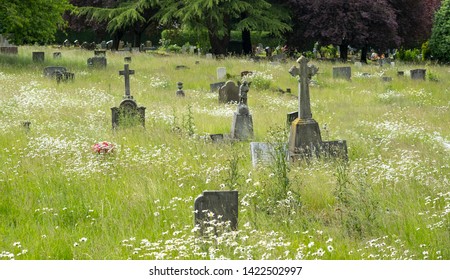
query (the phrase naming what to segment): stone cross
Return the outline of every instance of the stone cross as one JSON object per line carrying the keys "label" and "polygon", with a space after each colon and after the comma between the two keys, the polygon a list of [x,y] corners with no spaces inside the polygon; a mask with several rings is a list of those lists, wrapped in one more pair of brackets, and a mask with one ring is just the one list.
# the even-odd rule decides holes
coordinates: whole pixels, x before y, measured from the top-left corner
{"label": "stone cross", "polygon": [[130,93],[130,76],[128,75],[131,75],[135,73],[135,71],[129,69],[129,64],[125,64],[124,66],[124,70],[119,71],[119,75],[124,75],[125,79],[125,94],[124,99],[132,99],[132,97]]}
{"label": "stone cross", "polygon": [[299,76],[299,119],[311,119],[312,115],[310,105],[309,84],[310,78],[318,72],[318,68],[313,65],[308,65],[308,60],[305,56],[301,56],[297,61],[300,65],[300,69],[293,65],[288,72],[293,76]]}

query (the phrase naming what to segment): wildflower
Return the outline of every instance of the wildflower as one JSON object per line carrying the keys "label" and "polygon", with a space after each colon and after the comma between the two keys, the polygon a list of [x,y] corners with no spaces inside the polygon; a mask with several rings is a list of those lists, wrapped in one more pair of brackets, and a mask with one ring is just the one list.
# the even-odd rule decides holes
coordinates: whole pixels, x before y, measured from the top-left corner
{"label": "wildflower", "polygon": [[331,252],[335,249],[330,245],[327,247],[327,249],[330,253]]}
{"label": "wildflower", "polygon": [[333,240],[334,239],[330,238],[325,242],[328,243],[329,243],[333,241]]}
{"label": "wildflower", "polygon": [[78,241],[77,243],[76,241],[73,245],[74,247],[78,247],[79,245]]}
{"label": "wildflower", "polygon": [[315,243],[313,241],[308,244],[308,248],[312,248],[310,247],[314,246]]}
{"label": "wildflower", "polygon": [[82,239],[81,237],[79,241],[82,242],[86,242],[87,240],[87,238],[86,237],[82,237]]}

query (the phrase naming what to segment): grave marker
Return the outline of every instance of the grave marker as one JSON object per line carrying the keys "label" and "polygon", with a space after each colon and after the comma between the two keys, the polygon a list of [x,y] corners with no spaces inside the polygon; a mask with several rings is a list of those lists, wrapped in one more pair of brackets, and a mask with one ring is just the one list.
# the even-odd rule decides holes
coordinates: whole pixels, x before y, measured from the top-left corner
{"label": "grave marker", "polygon": [[62,56],[61,52],[54,52],[53,54],[53,58],[56,59],[61,59],[62,57]]}
{"label": "grave marker", "polygon": [[[299,81],[299,116],[291,124],[288,147],[290,160],[294,160],[300,158],[307,158],[316,155],[318,158],[322,152],[327,156],[330,150],[329,145],[322,141],[319,125],[312,117],[310,105],[309,84],[311,77],[318,72],[318,68],[313,65],[308,65],[309,60],[302,55],[297,61],[301,67],[292,66],[289,72],[292,76],[299,76],[298,83]],[[346,158],[346,142],[342,141],[345,145],[345,150],[338,154],[345,154]]]}
{"label": "grave marker", "polygon": [[178,82],[177,85],[178,91],[177,89],[176,95],[180,97],[184,97],[185,95],[184,91],[182,90],[183,86],[183,83],[182,82]]}
{"label": "grave marker", "polygon": [[226,77],[226,68],[224,67],[218,67],[216,71],[217,73],[217,79],[220,80],[225,79]]}
{"label": "grave marker", "polygon": [[246,140],[252,138],[254,134],[253,132],[253,128],[252,115],[250,114],[247,102],[247,96],[249,89],[250,82],[244,81],[239,88],[239,103],[237,107],[237,112],[234,113],[233,118],[231,130],[231,138],[236,139],[242,140]]}
{"label": "grave marker", "polygon": [[199,227],[201,235],[205,234],[205,230],[209,227],[214,227],[214,234],[217,235],[219,230],[216,226],[218,222],[229,222],[231,230],[236,231],[238,223],[238,207],[239,203],[238,198],[238,191],[204,191],[200,196],[195,199],[194,205],[195,213],[194,211],[195,222],[195,226]]}
{"label": "grave marker", "polygon": [[130,89],[130,75],[135,74],[134,70],[130,70],[128,64],[124,64],[124,70],[119,70],[119,75],[123,75],[125,80],[125,93],[122,101],[118,107],[112,107],[112,124],[113,128],[117,128],[122,121],[130,120],[133,125],[133,121],[137,119],[144,128],[145,126],[145,107],[139,107],[131,94]]}
{"label": "grave marker", "polygon": [[426,74],[426,69],[412,69],[414,70],[410,70],[411,79],[416,80],[425,80]]}
{"label": "grave marker", "polygon": [[345,66],[347,67],[333,67],[333,78],[337,79],[339,78],[343,78],[349,80],[351,79],[351,67]]}
{"label": "grave marker", "polygon": [[232,81],[227,81],[224,86],[222,86],[219,90],[219,103],[239,102],[239,87]]}
{"label": "grave marker", "polygon": [[18,53],[18,47],[16,46],[2,46],[4,47],[0,47],[0,53],[5,54],[13,55],[17,55]]}
{"label": "grave marker", "polygon": [[94,57],[88,58],[87,63],[89,67],[100,68],[106,68],[107,64],[107,60],[106,57],[102,56],[98,56]]}
{"label": "grave marker", "polygon": [[44,62],[45,58],[45,53],[43,52],[32,52],[32,58],[33,62]]}

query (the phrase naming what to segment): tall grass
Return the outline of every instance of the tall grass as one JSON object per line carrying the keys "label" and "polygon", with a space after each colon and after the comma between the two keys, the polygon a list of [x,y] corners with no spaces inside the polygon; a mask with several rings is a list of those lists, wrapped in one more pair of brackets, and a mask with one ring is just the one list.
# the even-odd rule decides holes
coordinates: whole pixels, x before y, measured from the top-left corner
{"label": "tall grass", "polygon": [[[41,48],[46,54],[46,62],[39,64],[31,62],[32,47],[20,47],[18,56],[0,56],[0,208],[0,259],[370,259],[450,259],[450,226],[448,218],[450,206],[450,93],[450,68],[433,65],[424,66],[434,77],[433,81],[413,81],[408,77],[397,77],[397,70],[407,71],[418,66],[399,64],[394,68],[369,65],[353,69],[352,81],[332,80],[332,63],[313,61],[320,69],[310,89],[313,116],[320,124],[324,140],[346,139],[349,147],[349,162],[315,160],[310,162],[286,163],[284,155],[286,114],[297,109],[297,81],[287,73],[294,62],[278,64],[235,58],[208,60],[202,57],[177,55],[159,56],[146,53],[133,53],[130,68],[136,71],[131,77],[131,92],[139,106],[146,106],[145,128],[138,126],[112,130],[110,107],[118,106],[124,94],[124,82],[118,71],[123,69],[123,53],[107,53],[108,65],[106,69],[89,69],[85,61],[94,54],[83,50]],[[248,102],[254,125],[254,141],[273,143],[276,161],[268,165],[252,166],[249,142],[211,142],[207,134],[230,133],[235,104],[218,104],[218,94],[209,92],[209,84],[216,82],[216,67],[225,66],[231,79],[237,81],[244,70],[255,72],[258,80],[250,90]],[[200,237],[194,225],[194,199],[205,190],[230,190],[238,190],[240,202],[238,231]],[[75,73],[74,82],[60,83],[42,76],[43,66],[60,65]],[[104,140],[114,143],[117,149],[111,154],[92,154],[91,145]],[[185,98],[176,97],[177,84],[183,81]],[[52,51],[62,51],[62,60],[52,59]],[[388,83],[381,81],[381,75],[393,76],[393,81]],[[293,93],[279,93],[278,88],[292,88]],[[29,130],[22,125],[24,121],[31,121]],[[186,65],[188,69],[175,70],[177,65]],[[227,229],[228,224],[217,221],[218,225]]]}

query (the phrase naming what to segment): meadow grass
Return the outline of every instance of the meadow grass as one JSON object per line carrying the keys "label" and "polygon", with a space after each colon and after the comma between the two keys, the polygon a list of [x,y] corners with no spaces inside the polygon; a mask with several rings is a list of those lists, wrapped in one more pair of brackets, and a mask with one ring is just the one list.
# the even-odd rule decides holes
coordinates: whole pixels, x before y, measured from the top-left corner
{"label": "meadow grass", "polygon": [[[0,161],[0,259],[351,259],[450,259],[450,163],[450,68],[436,65],[411,65],[399,63],[394,67],[368,65],[360,67],[352,66],[352,81],[333,80],[331,62],[312,61],[320,69],[310,88],[313,118],[320,124],[323,140],[346,139],[349,151],[349,162],[334,160],[286,163],[281,155],[274,164],[252,167],[249,141],[212,143],[207,134],[229,133],[236,104],[218,104],[218,94],[209,92],[209,84],[217,81],[215,68],[225,66],[231,80],[238,81],[241,71],[253,71],[248,103],[253,119],[256,142],[282,143],[287,141],[286,113],[297,110],[297,80],[289,75],[288,69],[297,62],[293,60],[285,64],[262,62],[256,63],[243,58],[208,60],[203,57],[174,54],[164,56],[145,53],[107,53],[108,65],[106,69],[89,69],[85,63],[93,52],[63,48],[61,60],[54,60],[51,53],[58,50],[45,47],[19,47],[19,56],[0,56]],[[239,190],[239,230],[228,230],[229,224],[217,221],[216,227],[225,229],[219,236],[212,232],[200,237],[194,223],[194,199],[205,190]],[[112,130],[110,107],[118,106],[124,94],[123,77],[117,72],[123,68],[124,55],[132,57],[131,93],[139,105],[146,107],[145,129],[139,126]],[[43,76],[43,68],[49,65],[60,65],[75,73],[75,81],[59,83]],[[405,71],[425,67],[434,80],[412,81],[409,76],[397,77],[397,70]],[[93,154],[90,147],[101,140],[116,144],[112,154]],[[46,51],[45,63],[32,63],[31,52],[35,50]],[[176,97],[177,81],[183,81],[186,97]],[[394,77],[392,82],[382,82],[382,75]],[[278,89],[292,88],[292,93],[281,93]],[[23,121],[31,121],[30,130],[23,127]],[[175,70],[177,65],[186,65],[188,69]]]}

